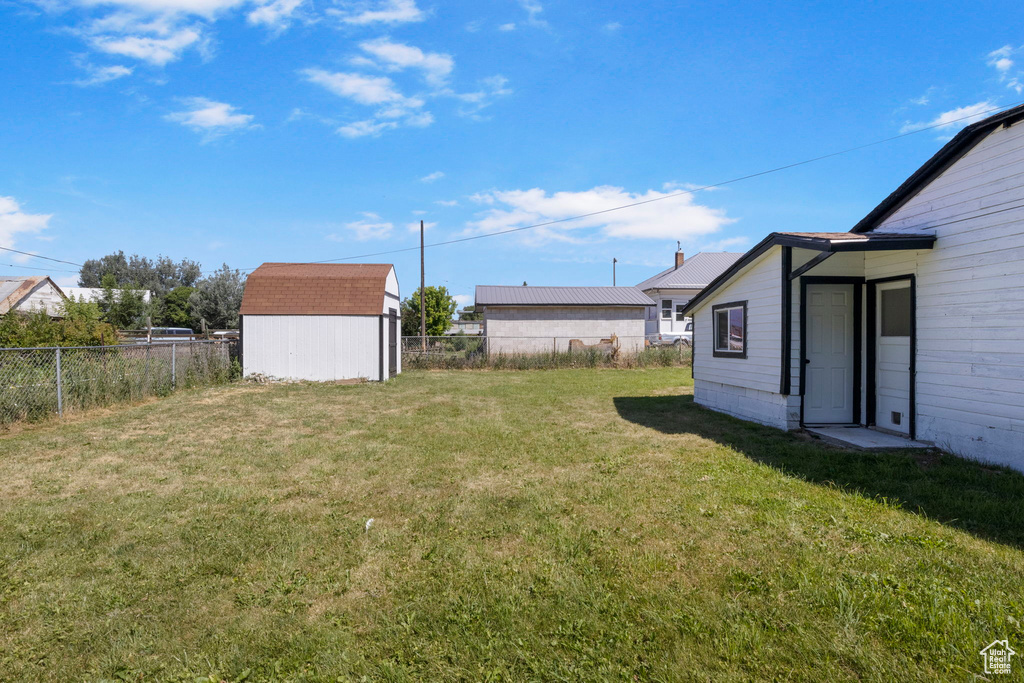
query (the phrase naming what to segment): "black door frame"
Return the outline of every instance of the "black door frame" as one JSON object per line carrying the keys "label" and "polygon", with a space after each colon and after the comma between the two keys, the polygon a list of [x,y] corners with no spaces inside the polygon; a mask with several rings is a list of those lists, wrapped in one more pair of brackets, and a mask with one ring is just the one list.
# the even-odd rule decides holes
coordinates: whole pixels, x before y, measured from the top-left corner
{"label": "black door frame", "polygon": [[876,382],[877,312],[877,285],[896,281],[909,280],[911,298],[909,388],[909,439],[916,440],[916,367],[917,345],[916,296],[916,277],[913,273],[867,280],[867,364],[866,425],[876,426],[877,412]]}
{"label": "black door frame", "polygon": [[807,314],[807,285],[852,284],[854,296],[854,308],[853,312],[854,322],[854,352],[853,409],[853,424],[861,424],[862,327],[863,289],[865,278],[856,276],[800,276],[800,359],[799,382],[800,410],[800,427],[804,428],[804,408],[806,388]]}

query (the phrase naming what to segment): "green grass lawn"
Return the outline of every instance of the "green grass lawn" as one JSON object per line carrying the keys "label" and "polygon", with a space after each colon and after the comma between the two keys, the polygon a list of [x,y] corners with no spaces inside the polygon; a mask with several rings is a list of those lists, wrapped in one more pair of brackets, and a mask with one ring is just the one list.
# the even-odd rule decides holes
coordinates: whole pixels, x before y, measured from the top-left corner
{"label": "green grass lawn", "polygon": [[0,438],[0,680],[363,680],[806,680],[970,680],[982,671],[978,650],[999,637],[1024,653],[1024,476],[947,457],[846,452],[709,412],[693,404],[688,369],[407,373],[382,386],[239,385],[183,392],[169,398],[29,427]]}

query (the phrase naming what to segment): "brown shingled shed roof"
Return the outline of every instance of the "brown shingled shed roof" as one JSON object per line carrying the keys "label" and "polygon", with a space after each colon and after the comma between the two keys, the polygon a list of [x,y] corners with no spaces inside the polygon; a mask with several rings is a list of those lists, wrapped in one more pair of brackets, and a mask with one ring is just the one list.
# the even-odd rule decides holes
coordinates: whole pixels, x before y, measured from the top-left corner
{"label": "brown shingled shed roof", "polygon": [[243,315],[380,315],[383,310],[387,277],[394,266],[387,264],[322,264],[300,263],[265,263],[248,275],[240,312]]}

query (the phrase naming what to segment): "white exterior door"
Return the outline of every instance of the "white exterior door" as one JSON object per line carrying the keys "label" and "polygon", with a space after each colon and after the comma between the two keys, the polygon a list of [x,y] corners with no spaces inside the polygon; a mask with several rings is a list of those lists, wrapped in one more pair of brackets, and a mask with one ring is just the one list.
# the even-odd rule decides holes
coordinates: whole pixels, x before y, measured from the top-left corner
{"label": "white exterior door", "polygon": [[854,284],[811,284],[807,286],[806,341],[804,415],[804,424],[848,424],[853,422],[854,408]]}
{"label": "white exterior door", "polygon": [[876,311],[876,408],[875,423],[878,428],[909,435],[910,397],[910,372],[911,322],[912,308],[910,284],[908,280],[877,284]]}

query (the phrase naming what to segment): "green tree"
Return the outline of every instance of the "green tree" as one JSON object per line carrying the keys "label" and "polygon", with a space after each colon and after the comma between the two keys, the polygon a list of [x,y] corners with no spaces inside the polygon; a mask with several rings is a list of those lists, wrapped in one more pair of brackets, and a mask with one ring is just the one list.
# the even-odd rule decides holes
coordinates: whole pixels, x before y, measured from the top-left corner
{"label": "green tree", "polygon": [[191,311],[189,301],[191,294],[196,291],[194,287],[181,286],[173,289],[164,297],[161,319],[164,325],[172,327],[190,327],[192,323]]}
{"label": "green tree", "polygon": [[189,299],[194,331],[201,329],[201,321],[205,320],[207,327],[211,329],[237,329],[241,302],[245,286],[245,276],[238,270],[232,270],[225,263],[218,271],[198,282]]}
{"label": "green tree", "polygon": [[143,290],[133,285],[119,286],[113,274],[109,273],[103,276],[101,283],[103,291],[98,304],[104,320],[117,329],[138,329],[145,326],[146,318],[150,313],[149,306],[145,303]]}
{"label": "green tree", "polygon": [[[440,286],[427,286],[424,291],[426,334],[430,336],[441,336],[450,328],[452,317],[457,307],[457,303],[449,293],[446,287]],[[418,289],[402,303],[402,336],[420,336],[420,290]]]}
{"label": "green tree", "polygon": [[460,313],[459,319],[463,321],[478,321],[483,320],[483,311],[476,311],[475,306],[471,305],[465,307]]}
{"label": "green tree", "polygon": [[0,318],[0,347],[92,346],[117,343],[117,334],[113,327],[102,320],[102,314],[97,304],[69,300],[64,302],[61,317],[53,318],[44,311],[25,313],[10,311]]}

